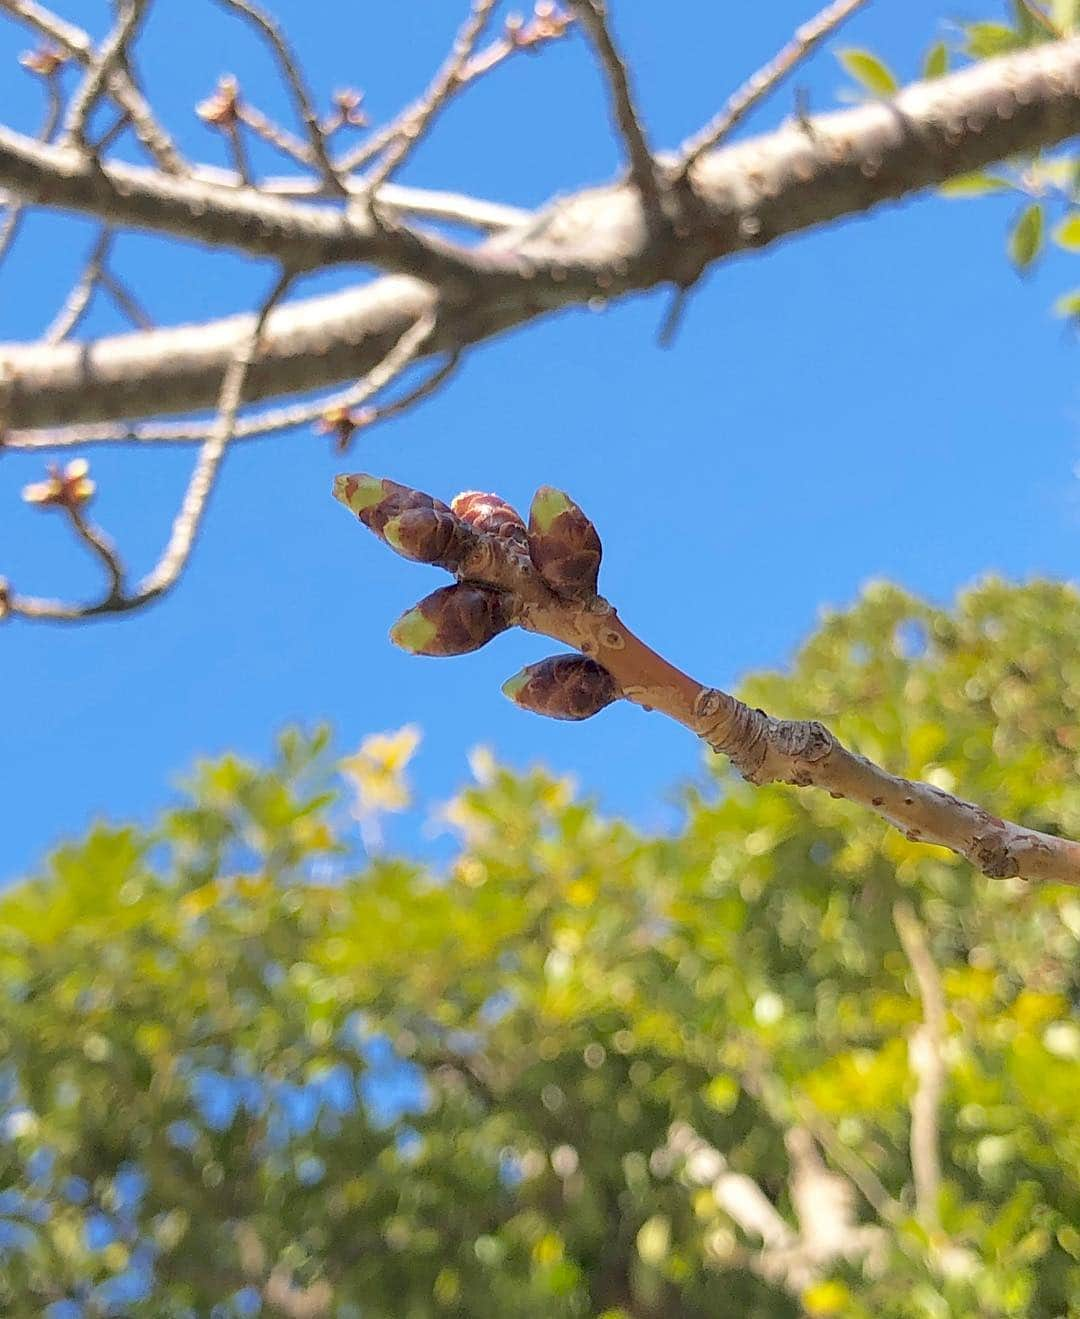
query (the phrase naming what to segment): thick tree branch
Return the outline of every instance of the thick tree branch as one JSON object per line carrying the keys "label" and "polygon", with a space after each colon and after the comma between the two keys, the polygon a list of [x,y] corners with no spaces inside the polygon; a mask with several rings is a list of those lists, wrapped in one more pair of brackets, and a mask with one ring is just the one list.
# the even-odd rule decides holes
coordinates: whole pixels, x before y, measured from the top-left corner
{"label": "thick tree branch", "polygon": [[[455,351],[560,307],[688,279],[717,261],[918,191],[1008,156],[1061,141],[1080,131],[1080,39],[1045,45],[905,89],[895,100],[818,117],[809,135],[798,124],[700,158],[682,200],[682,237],[676,246],[653,243],[634,187],[621,185],[582,192],[536,215],[526,228],[501,234],[449,263],[471,281],[470,295],[442,308],[427,352]],[[293,252],[302,268],[340,259],[407,259],[407,246],[375,231],[361,214],[352,217],[230,189],[173,180],[128,169],[105,185],[70,154],[0,132],[0,185],[21,178],[24,191],[80,197],[89,209],[122,210],[123,222],[178,229],[188,237],[270,254]],[[107,339],[82,347],[2,346],[0,354],[12,378],[8,425],[12,430],[194,410],[211,406],[224,370],[251,323],[242,316],[203,325]],[[372,369],[432,301],[433,290],[419,279],[389,278],[351,291],[282,308],[268,323],[265,354],[250,372],[247,400],[334,386]],[[446,270],[437,252],[431,264]]]}
{"label": "thick tree branch", "polygon": [[72,148],[43,144],[0,126],[0,185],[23,200],[92,215],[117,225],[156,231],[253,256],[270,257],[301,271],[347,262],[368,262],[438,282],[449,278],[470,279],[473,273],[469,255],[443,240],[375,223],[359,209],[333,210],[267,196],[251,188],[235,189],[113,162],[101,163]]}

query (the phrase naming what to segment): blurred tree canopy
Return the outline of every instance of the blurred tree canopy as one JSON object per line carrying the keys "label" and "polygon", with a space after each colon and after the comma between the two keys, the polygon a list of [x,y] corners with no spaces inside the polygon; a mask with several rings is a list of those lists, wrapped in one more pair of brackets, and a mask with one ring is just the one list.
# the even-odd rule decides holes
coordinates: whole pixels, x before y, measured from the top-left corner
{"label": "blurred tree canopy", "polygon": [[[325,734],[285,733],[268,769],[227,757],[194,770],[184,802],[149,828],[99,826],[0,898],[0,1308],[6,1316],[333,1316],[337,1319],[602,1316],[1080,1316],[1080,894],[985,880],[951,854],[910,842],[848,803],[807,792],[748,788],[717,763],[709,786],[687,789],[679,828],[656,838],[609,818],[546,772],[511,773],[477,752],[475,778],[446,811],[461,841],[440,869],[379,853],[370,813],[401,802],[412,729],[335,766]],[[753,703],[826,718],[847,742],[900,772],[967,789],[990,807],[1043,830],[1079,834],[1080,595],[1064,585],[986,582],[943,611],[879,584],[847,612],[828,616],[785,674],[759,675],[741,693]],[[350,780],[368,810],[367,856],[345,790]]]}

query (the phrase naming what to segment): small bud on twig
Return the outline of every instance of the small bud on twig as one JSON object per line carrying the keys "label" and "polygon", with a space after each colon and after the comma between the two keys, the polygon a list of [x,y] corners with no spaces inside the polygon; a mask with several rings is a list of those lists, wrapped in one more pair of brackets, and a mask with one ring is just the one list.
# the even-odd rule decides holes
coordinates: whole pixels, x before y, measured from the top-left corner
{"label": "small bud on twig", "polygon": [[46,45],[24,53],[19,58],[20,65],[29,72],[44,78],[53,78],[70,59],[67,53],[55,47]]}
{"label": "small bud on twig", "polygon": [[515,541],[524,548],[527,544],[527,535],[524,521],[515,509],[495,494],[467,490],[455,496],[451,503],[451,510],[464,521],[475,527],[480,532]]}
{"label": "small bud on twig", "polygon": [[333,492],[335,497],[358,516],[363,523],[386,543],[404,557],[442,567],[448,571],[455,572],[473,541],[473,531],[443,503],[426,494],[387,479],[376,478],[365,474],[352,474],[335,477]]}
{"label": "small bud on twig", "polygon": [[464,654],[477,650],[510,626],[510,601],[504,592],[466,584],[457,584],[436,590],[403,615],[390,630],[391,639],[401,648],[414,654],[440,657]]}
{"label": "small bud on twig", "polygon": [[196,114],[207,123],[222,128],[227,128],[235,126],[239,117],[240,106],[239,99],[239,87],[237,79],[230,74],[220,77],[217,87],[211,97],[197,105]]}
{"label": "small bud on twig", "polygon": [[582,720],[594,715],[618,698],[620,693],[613,677],[604,667],[592,659],[577,654],[569,653],[551,657],[523,669],[504,684],[501,691],[520,707],[545,716],[565,720]]}
{"label": "small bud on twig", "polygon": [[600,539],[591,521],[569,496],[553,487],[543,486],[536,492],[530,511],[528,531],[528,547],[533,564],[551,588],[566,598],[581,600],[595,596],[602,551]]}

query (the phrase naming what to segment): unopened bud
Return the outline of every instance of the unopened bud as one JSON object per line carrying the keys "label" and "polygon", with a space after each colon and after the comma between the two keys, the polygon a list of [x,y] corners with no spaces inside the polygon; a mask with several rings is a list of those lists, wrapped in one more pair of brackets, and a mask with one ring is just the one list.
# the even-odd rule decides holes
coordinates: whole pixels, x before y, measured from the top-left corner
{"label": "unopened bud", "polygon": [[457,584],[437,589],[403,615],[391,629],[390,638],[401,648],[414,654],[439,657],[465,654],[477,650],[510,626],[508,597],[501,592],[477,586]]}
{"label": "unopened bud", "polygon": [[360,518],[366,526],[404,557],[440,566],[455,572],[471,544],[472,532],[446,505],[423,492],[414,490],[393,481],[364,474],[352,474],[335,477],[333,495]]}
{"label": "unopened bud", "polygon": [[590,717],[617,699],[620,693],[614,678],[603,666],[590,658],[572,653],[552,657],[522,669],[502,686],[503,693],[518,706],[548,717],[566,720],[582,720]]}
{"label": "unopened bud", "polygon": [[468,490],[457,495],[451,502],[451,510],[464,521],[475,527],[480,532],[515,541],[523,547],[528,543],[525,524],[519,513],[498,495]]}
{"label": "unopened bud", "polygon": [[572,599],[587,599],[595,596],[602,551],[600,539],[591,521],[567,494],[545,485],[537,491],[531,507],[528,530],[528,545],[531,559],[541,576],[558,593]]}

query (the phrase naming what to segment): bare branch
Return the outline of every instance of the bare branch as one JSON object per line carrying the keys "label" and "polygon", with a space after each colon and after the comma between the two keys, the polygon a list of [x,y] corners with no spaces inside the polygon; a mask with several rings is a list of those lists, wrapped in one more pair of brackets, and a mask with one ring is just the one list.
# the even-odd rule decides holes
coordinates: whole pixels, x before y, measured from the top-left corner
{"label": "bare branch", "polygon": [[85,148],[88,121],[113,72],[126,62],[127,49],[145,13],[147,0],[123,0],[119,7],[117,23],[103,43],[99,52],[92,60],[83,81],[72,98],[65,118],[64,133],[65,139]]}
{"label": "bare branch", "polygon": [[693,167],[702,155],[718,146],[753,108],[772,92],[795,67],[810,55],[817,46],[854,12],[865,4],[868,0],[835,0],[797,30],[792,41],[735,92],[720,113],[699,132],[685,142],[679,152],[683,174]]}
{"label": "bare branch", "polygon": [[[1080,133],[1080,38],[1029,49],[906,89],[887,104],[872,103],[815,119],[813,139],[795,125],[702,157],[693,173],[692,204],[677,251],[657,258],[635,189],[624,186],[588,190],[535,214],[527,227],[499,235],[469,252],[465,268],[475,283],[469,298],[445,304],[429,352],[458,350],[560,307],[653,287],[737,253],[759,249],[784,237],[918,191],[1012,155]],[[0,352],[12,375],[10,426],[18,429],[208,409],[226,365],[247,330],[244,316],[206,324],[101,340],[84,348],[5,345]],[[62,166],[30,170],[42,190],[77,191],[89,206],[123,211],[122,222],[137,222],[148,207],[155,227],[180,229],[203,241],[288,253],[303,269],[333,260],[362,260],[395,238],[371,231],[362,212],[345,219],[327,210],[188,181],[164,180],[172,192],[161,198],[143,171],[124,172],[104,195],[66,152]],[[270,319],[264,353],[252,368],[245,394],[250,401],[335,386],[374,367],[434,298],[431,288],[416,279],[397,278],[291,305]],[[20,138],[15,164],[8,154],[9,139],[0,131],[0,187],[23,168],[27,150],[56,152]],[[65,181],[68,168],[76,171],[76,184]]]}
{"label": "bare branch", "polygon": [[113,235],[111,229],[103,228],[94,243],[81,276],[71,290],[63,306],[44,335],[44,341],[49,344],[59,344],[70,335],[78,325],[90,304],[94,292],[100,281]]}
{"label": "bare branch", "polygon": [[918,1219],[931,1236],[941,1230],[939,1204],[941,1185],[940,1144],[940,1109],[945,1086],[944,1045],[946,1017],[945,1001],[939,974],[931,953],[925,931],[910,903],[900,900],[893,907],[894,923],[916,979],[923,1010],[923,1023],[912,1032],[909,1043],[909,1056],[916,1087],[911,1103],[911,1157]]}
{"label": "bare branch", "polygon": [[664,208],[653,155],[646,138],[631,90],[628,69],[617,49],[606,18],[607,0],[569,0],[589,35],[605,74],[611,97],[613,116],[625,146],[629,162],[632,182],[639,192],[651,228],[658,229],[664,224]]}
{"label": "bare branch", "polygon": [[319,170],[325,184],[340,194],[343,190],[337,171],[328,154],[325,136],[298,62],[278,24],[250,0],[218,0],[224,5],[249,19],[263,34],[273,49],[281,68],[284,79],[292,94],[300,118],[307,132],[311,161]]}
{"label": "bare branch", "polygon": [[[40,141],[49,142],[55,134],[63,112],[63,99],[58,66],[50,66],[44,80],[47,97],[47,108],[44,121],[38,136]],[[8,200],[6,204],[6,212],[0,224],[0,263],[2,263],[18,234],[25,208],[18,200]]]}
{"label": "bare branch", "polygon": [[366,180],[372,197],[400,166],[422,138],[437,114],[451,97],[497,0],[473,0],[471,15],[457,35],[450,55],[421,99],[408,109],[397,121],[381,159]]}
{"label": "bare branch", "polygon": [[[164,172],[171,174],[183,174],[186,168],[170,137],[156,121],[148,103],[125,68],[117,67],[110,70],[106,79],[109,93],[129,117],[135,135]],[[93,42],[85,31],[55,15],[33,0],[0,0],[0,10],[27,24],[86,66],[94,60]]]}
{"label": "bare branch", "polygon": [[323,433],[337,435],[337,451],[346,452],[357,432],[404,413],[434,393],[455,372],[461,361],[460,354],[452,353],[447,360],[401,397],[375,407],[360,406],[373,394],[368,380],[339,396],[339,401],[328,406],[324,405],[318,419],[318,429]]}

